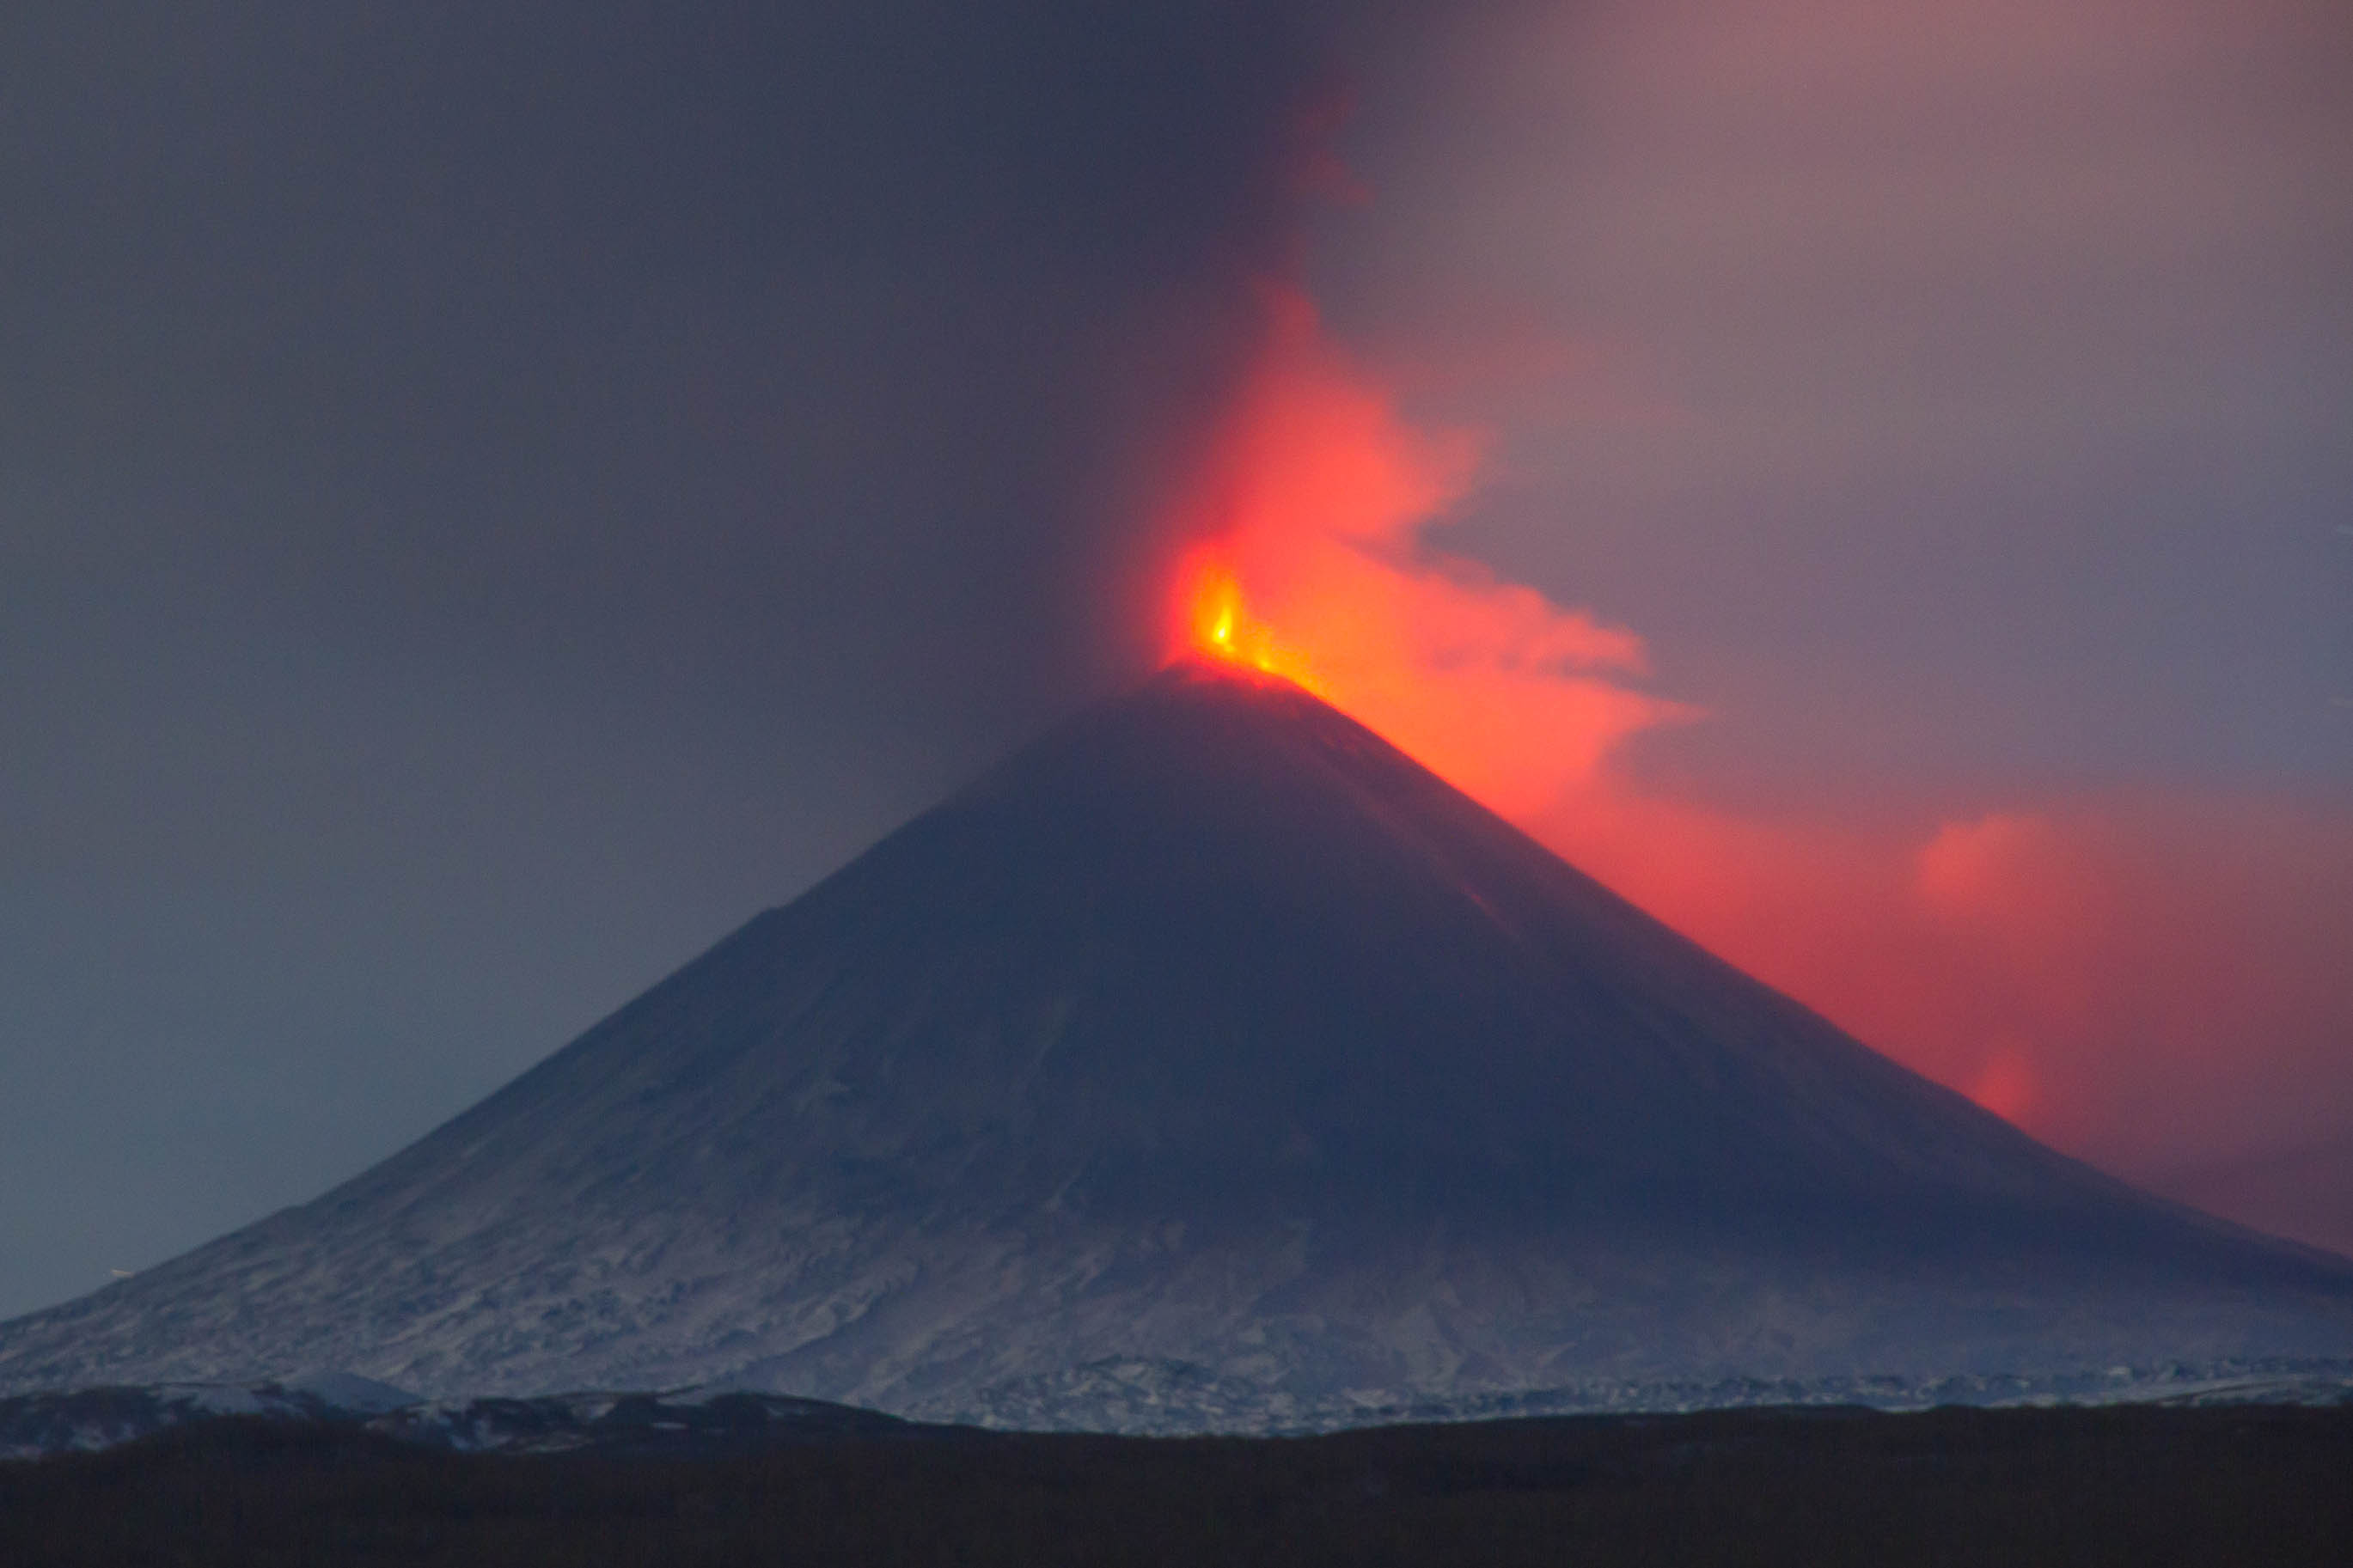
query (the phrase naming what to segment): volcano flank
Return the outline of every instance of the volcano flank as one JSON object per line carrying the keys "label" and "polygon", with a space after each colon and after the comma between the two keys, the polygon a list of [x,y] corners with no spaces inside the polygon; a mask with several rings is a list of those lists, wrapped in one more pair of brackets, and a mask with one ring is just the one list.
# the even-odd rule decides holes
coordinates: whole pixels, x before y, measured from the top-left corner
{"label": "volcano flank", "polygon": [[346,1184],[89,1297],[0,1326],[0,1390],[274,1375],[333,1366],[434,1394],[720,1384],[852,1402],[928,1417],[1173,1428],[1328,1423],[1362,1409],[1451,1407],[1549,1389],[1725,1379],[2062,1373],[2167,1359],[2353,1354],[2353,1265],[2157,1201],[2073,1161],[1871,1050],[1640,912],[1361,727],[1294,687],[1223,666],[1187,661],[1065,724],[783,909],[768,911],[480,1104]]}

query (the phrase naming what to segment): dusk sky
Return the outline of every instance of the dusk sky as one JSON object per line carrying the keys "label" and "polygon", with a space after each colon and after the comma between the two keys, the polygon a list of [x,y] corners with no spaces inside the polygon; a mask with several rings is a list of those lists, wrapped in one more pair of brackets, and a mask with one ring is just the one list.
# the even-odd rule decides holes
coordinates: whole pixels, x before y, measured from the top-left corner
{"label": "dusk sky", "polygon": [[760,5],[254,4],[216,10],[97,0],[0,18],[0,1315],[73,1296],[328,1187],[473,1101],[751,916],[786,900],[1057,717],[1136,678],[1196,633],[1211,577],[1240,630],[1332,698],[1669,921],[2072,1153],[2253,1222],[2353,1249],[2353,17],[2329,0],[1667,0],[1667,4]]}

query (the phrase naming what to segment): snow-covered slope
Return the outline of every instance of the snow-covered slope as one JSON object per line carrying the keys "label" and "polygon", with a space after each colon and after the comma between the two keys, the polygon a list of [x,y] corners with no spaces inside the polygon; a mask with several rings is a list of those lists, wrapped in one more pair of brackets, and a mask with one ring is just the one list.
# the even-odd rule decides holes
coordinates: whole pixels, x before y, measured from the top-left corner
{"label": "snow-covered slope", "polygon": [[326,1364],[446,1395],[725,1383],[937,1417],[1103,1422],[1087,1368],[1153,1367],[1155,1425],[1240,1425],[1305,1404],[1408,1405],[1601,1382],[2056,1373],[2170,1360],[2353,1354],[2353,1263],[2263,1238],[2132,1192],[1886,1060],[1638,912],[1356,725],[1291,686],[1187,664],[1054,732],[785,909],[768,912],[475,1109],[330,1194],[79,1300],[0,1326],[0,1389],[265,1376]]}
{"label": "snow-covered slope", "polygon": [[[194,1424],[252,1417],[284,1426],[356,1428],[419,1447],[466,1452],[700,1457],[836,1442],[957,1441],[978,1434],[978,1426],[921,1425],[852,1406],[723,1387],[424,1400],[370,1380],[332,1373],[285,1384],[171,1384],[0,1395],[0,1461],[101,1450]],[[1840,1406],[1900,1411],[1958,1405],[1985,1406],[2135,1404],[2332,1406],[2353,1404],[2353,1360],[2168,1364],[2034,1376],[1959,1375],[1936,1378],[1720,1379],[1709,1382],[1587,1384],[1388,1405],[1349,1398],[1289,1400],[1239,1387],[1231,1408],[1217,1408],[1192,1395],[1198,1373],[1131,1361],[1074,1370],[1035,1405],[1008,1390],[991,1408],[989,1425],[1006,1427],[1071,1426],[1159,1434],[1216,1428],[1247,1433],[1294,1435],[1371,1425],[1754,1407]]]}
{"label": "snow-covered slope", "polygon": [[105,1387],[0,1396],[0,1461],[102,1450],[175,1428],[232,1417],[259,1418],[280,1426],[355,1427],[420,1447],[468,1452],[711,1455],[807,1443],[951,1436],[962,1429],[918,1427],[881,1414],[836,1405],[731,1390],[685,1390],[649,1393],[586,1392],[526,1399],[491,1398],[429,1401],[348,1373],[320,1378],[254,1384],[169,1384],[134,1387]]}

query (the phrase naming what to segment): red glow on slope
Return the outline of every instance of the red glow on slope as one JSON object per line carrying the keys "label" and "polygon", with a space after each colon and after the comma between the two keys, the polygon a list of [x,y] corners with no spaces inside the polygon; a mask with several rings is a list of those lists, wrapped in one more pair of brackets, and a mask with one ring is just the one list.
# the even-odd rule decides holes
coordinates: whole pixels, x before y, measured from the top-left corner
{"label": "red glow on slope", "polygon": [[1758,820],[1648,796],[1607,774],[1592,788],[1522,824],[1565,857],[1721,955],[1820,1010],[1867,1042],[2065,1149],[2137,1175],[2313,1141],[2353,1122],[2353,1087],[2345,1069],[2353,1011],[2342,955],[2353,952],[2353,824],[2340,815],[2248,803],[2202,804],[2108,797],[1875,831],[1819,820]]}

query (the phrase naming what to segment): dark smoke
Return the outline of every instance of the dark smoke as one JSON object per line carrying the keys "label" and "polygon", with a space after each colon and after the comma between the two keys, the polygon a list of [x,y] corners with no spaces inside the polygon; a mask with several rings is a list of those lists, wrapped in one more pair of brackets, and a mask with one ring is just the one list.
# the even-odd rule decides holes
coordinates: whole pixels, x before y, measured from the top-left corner
{"label": "dark smoke", "polygon": [[0,1190],[47,1194],[0,1209],[0,1312],[81,1289],[316,1187],[429,1125],[759,906],[778,901],[1053,714],[1156,658],[1162,629],[1135,519],[1234,374],[1258,328],[1250,282],[1288,265],[1307,134],[1341,84],[1340,59],[1398,22],[1281,4],[366,5],[274,0],[227,9],[97,3],[8,8],[0,49]]}

